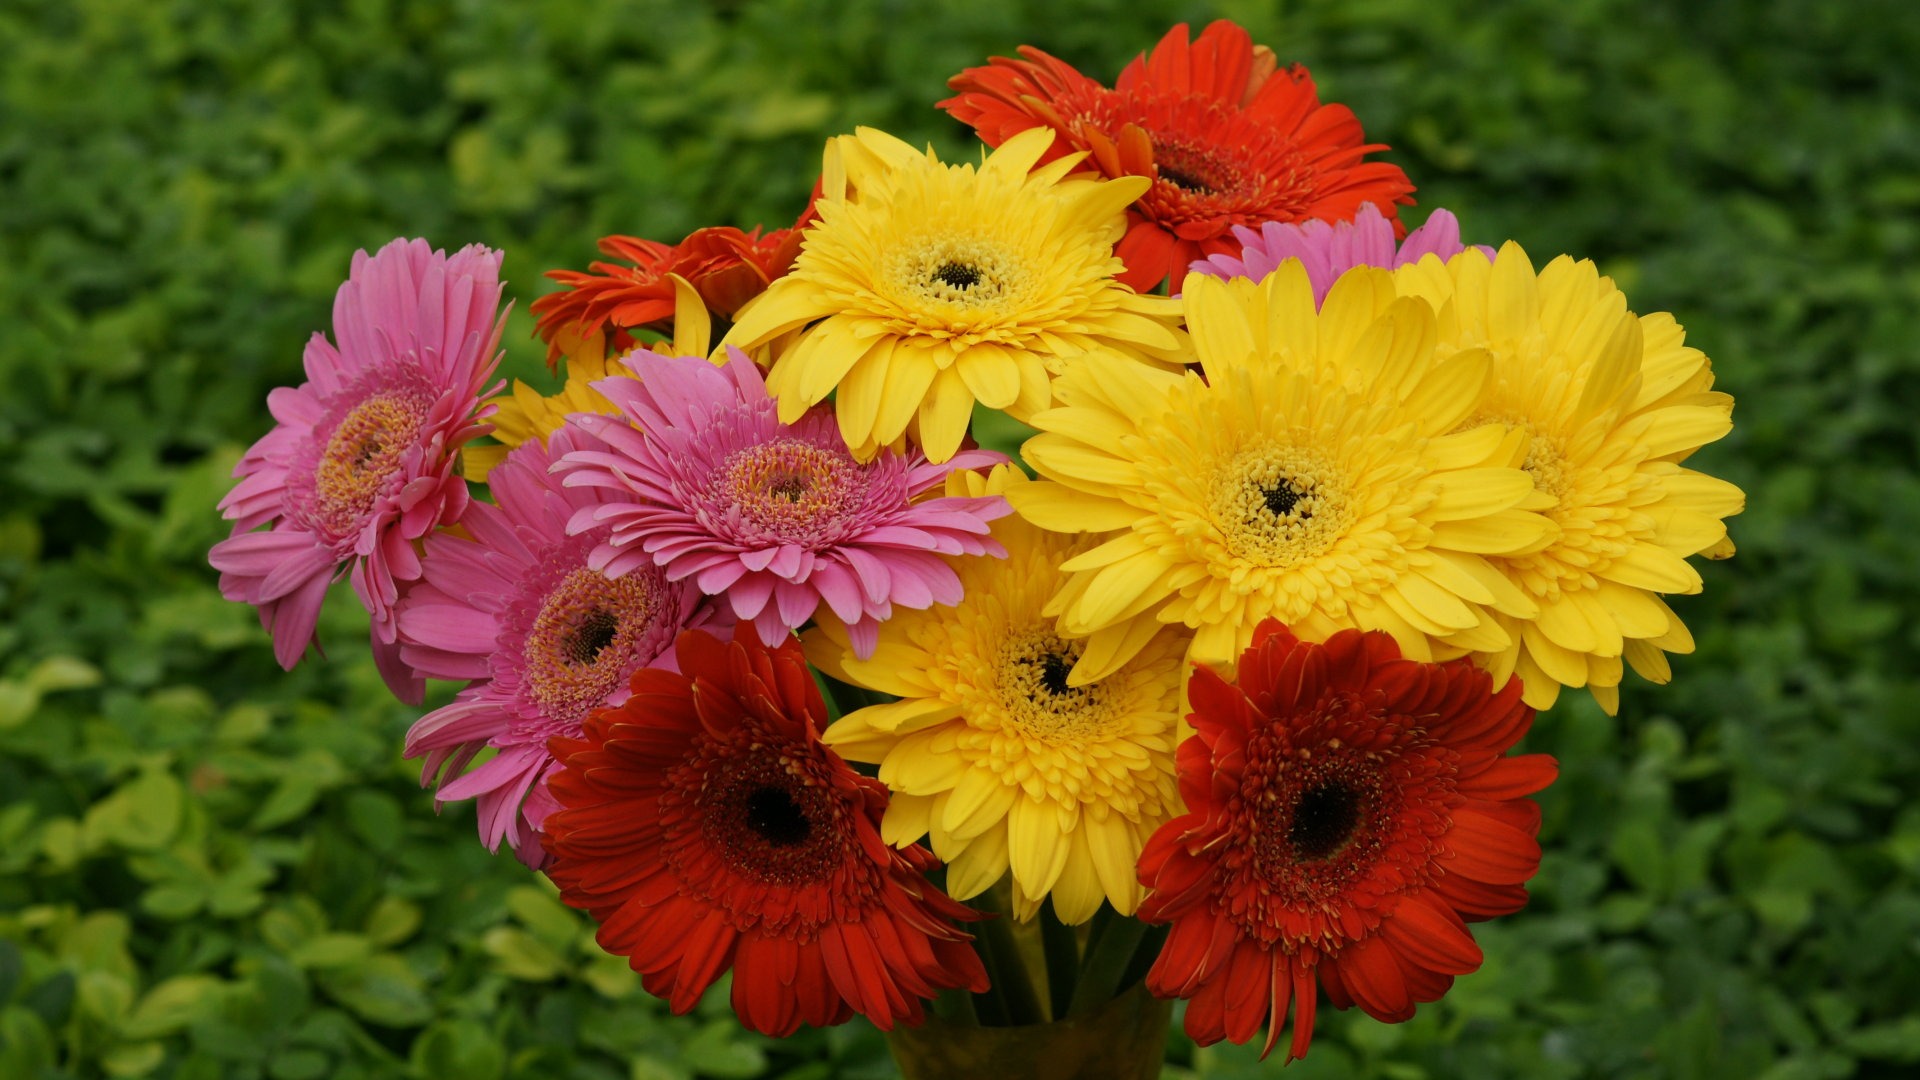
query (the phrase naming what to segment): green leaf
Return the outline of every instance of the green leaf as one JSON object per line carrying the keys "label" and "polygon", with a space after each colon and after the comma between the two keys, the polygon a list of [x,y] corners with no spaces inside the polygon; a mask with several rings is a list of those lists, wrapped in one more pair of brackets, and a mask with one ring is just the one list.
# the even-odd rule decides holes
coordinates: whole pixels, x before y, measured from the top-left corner
{"label": "green leaf", "polygon": [[501,926],[488,930],[482,938],[482,945],[486,952],[495,958],[497,969],[511,978],[534,982],[545,982],[559,977],[565,970],[565,961],[555,950],[526,932],[511,927]]}
{"label": "green leaf", "polygon": [[296,1048],[275,1053],[268,1061],[268,1075],[275,1080],[315,1080],[330,1073],[333,1060],[326,1054],[312,1049]]}
{"label": "green leaf", "polygon": [[333,968],[363,964],[374,954],[372,942],[363,935],[339,932],[330,932],[321,934],[302,943],[289,953],[289,958],[301,968]]}
{"label": "green leaf", "polygon": [[173,977],[155,986],[142,996],[120,1028],[120,1034],[127,1039],[149,1039],[171,1034],[185,1028],[199,1018],[220,1006],[223,983],[220,979],[205,974],[191,974]]}
{"label": "green leaf", "polygon": [[173,838],[180,825],[184,798],[181,786],[171,774],[158,771],[146,771],[92,808],[85,819],[85,827],[89,833],[133,850],[155,850],[166,846]]}
{"label": "green leaf", "polygon": [[0,1077],[38,1078],[52,1070],[55,1058],[54,1040],[42,1016],[27,1008],[9,1007],[0,1010]]}
{"label": "green leaf", "polygon": [[676,1062],[666,1061],[652,1055],[643,1054],[631,1059],[629,1066],[629,1080],[692,1080],[693,1074],[689,1069]]}
{"label": "green leaf", "polygon": [[23,968],[22,956],[18,948],[13,942],[0,938],[0,1007],[5,1007],[11,1000],[15,991],[19,984]]}
{"label": "green leaf", "polygon": [[1920,1061],[1920,1016],[1907,1016],[1900,1019],[1873,1024],[1856,1029],[1845,1040],[1846,1048],[1864,1058],[1910,1063]]}
{"label": "green leaf", "polygon": [[118,1077],[143,1077],[151,1075],[166,1059],[166,1048],[161,1042],[140,1042],[117,1046],[101,1057],[101,1066],[110,1075]]}
{"label": "green leaf", "polygon": [[78,657],[67,655],[56,655],[42,660],[21,679],[0,679],[0,729],[12,728],[23,722],[37,710],[45,694],[66,690],[88,688],[99,685],[101,678],[99,670]]}
{"label": "green leaf", "polygon": [[767,1067],[765,1051],[733,1022],[718,1021],[706,1024],[683,1048],[684,1059],[696,1072],[724,1080],[749,1080],[760,1075]]}
{"label": "green leaf", "polygon": [[479,1023],[467,1018],[452,1018],[429,1025],[414,1042],[410,1057],[414,1073],[422,1080],[498,1080],[505,1068],[506,1054],[499,1041]]}
{"label": "green leaf", "polygon": [[431,1018],[434,1010],[419,976],[398,956],[381,954],[348,966],[322,970],[317,973],[318,982],[325,991],[361,1019],[381,1027],[402,1028],[419,1026]]}
{"label": "green leaf", "polygon": [[365,934],[375,945],[385,948],[397,945],[412,937],[420,926],[422,918],[419,906],[407,900],[393,896],[386,896],[380,900],[369,914],[363,928]]}
{"label": "green leaf", "polygon": [[581,931],[581,921],[573,912],[558,901],[550,892],[529,886],[516,886],[508,891],[506,899],[508,910],[542,942],[557,952],[564,953],[572,948]]}

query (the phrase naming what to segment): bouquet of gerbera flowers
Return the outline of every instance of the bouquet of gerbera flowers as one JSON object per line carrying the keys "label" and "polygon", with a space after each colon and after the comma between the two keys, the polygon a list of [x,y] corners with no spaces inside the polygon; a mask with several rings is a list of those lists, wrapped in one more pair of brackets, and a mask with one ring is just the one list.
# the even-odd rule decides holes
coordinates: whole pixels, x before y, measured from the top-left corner
{"label": "bouquet of gerbera flowers", "polygon": [[958,165],[869,128],[828,140],[813,198],[790,230],[701,229],[676,245],[620,236],[533,307],[563,390],[496,385],[500,253],[400,240],[355,259],[326,336],[307,345],[305,383],[269,396],[277,426],[247,453],[222,508],[236,527],[210,554],[227,597],[256,605],[286,667],[305,654],[328,585],[345,575],[369,612],[379,671],[411,703],[430,677],[466,684],[407,738],[438,801],[475,801],[481,841],[542,871],[677,1012],[729,971],[740,1021],[773,1036],[862,1014],[889,1031],[908,1071],[985,1067],[996,1031],[1018,1033],[1024,1070],[1112,1075],[1118,1046],[1156,1075],[1166,999],[1185,999],[1189,1035],[1307,1052],[1319,1000],[1400,1022],[1482,962],[1468,923],[1518,911],[1539,860],[1537,793],[1555,778],[1550,757],[1508,753],[1563,687],[1586,688],[1611,712],[1626,667],[1657,683],[1692,639],[1663,597],[1701,588],[1691,556],[1724,557],[1743,493],[1682,463],[1730,429],[1731,400],[1670,315],[1638,315],[1590,262],[1466,244],[1445,210],[1407,230],[1412,183],[1310,79],[1224,21],[1193,39],[1179,26],[1106,87],[1036,48],[959,73],[943,106],[990,147]]}

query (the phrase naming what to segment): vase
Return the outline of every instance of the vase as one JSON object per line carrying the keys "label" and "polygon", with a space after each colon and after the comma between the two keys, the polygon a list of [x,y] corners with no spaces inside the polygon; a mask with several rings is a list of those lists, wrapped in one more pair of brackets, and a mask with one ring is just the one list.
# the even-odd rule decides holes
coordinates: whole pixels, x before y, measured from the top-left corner
{"label": "vase", "polygon": [[1049,1080],[1157,1080],[1161,1072],[1173,1003],[1152,997],[1143,984],[1137,984],[1090,1015],[1022,1026],[998,1027],[959,1024],[930,1013],[919,1027],[897,1027],[886,1036],[903,1080],[1023,1080],[1028,1077]]}

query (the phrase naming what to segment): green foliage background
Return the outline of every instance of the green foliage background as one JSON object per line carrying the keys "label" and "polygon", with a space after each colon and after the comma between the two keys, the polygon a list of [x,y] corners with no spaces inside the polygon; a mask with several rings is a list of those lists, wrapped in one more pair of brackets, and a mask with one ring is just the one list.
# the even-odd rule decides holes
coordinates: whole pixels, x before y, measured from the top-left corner
{"label": "green foliage background", "polygon": [[[1546,856],[1528,912],[1481,928],[1487,966],[1400,1027],[1332,1015],[1292,1078],[1896,1077],[1920,1066],[1920,708],[1915,404],[1920,404],[1920,21],[1904,1],[1379,0],[1219,3],[777,0],[768,3],[144,0],[0,0],[0,1015],[0,1077],[449,1079],[889,1076],[883,1044],[860,1023],[779,1043],[740,1034],[716,993],[694,1017],[670,1018],[531,875],[478,849],[466,805],[437,817],[397,750],[412,713],[387,698],[360,645],[365,623],[349,599],[325,615],[333,659],[280,673],[249,610],[220,600],[203,553],[224,531],[212,508],[241,449],[266,429],[265,391],[291,381],[353,252],[401,234],[505,247],[515,309],[508,369],[528,378],[541,369],[525,311],[550,267],[583,265],[610,231],[674,240],[699,224],[787,224],[802,204],[824,136],[864,123],[970,154],[967,132],[933,109],[947,74],[1032,41],[1105,78],[1175,21],[1232,15],[1350,105],[1420,185],[1421,206],[1456,209],[1472,238],[1595,257],[1643,311],[1674,310],[1739,401],[1736,433],[1695,460],[1749,490],[1735,561],[1706,567],[1706,594],[1677,602],[1701,642],[1667,689],[1630,688],[1617,721],[1575,702],[1542,719],[1529,747],[1559,755],[1564,778],[1544,796]],[[1278,1070],[1233,1047],[1198,1051],[1176,1038],[1170,1074],[1237,1077]]]}

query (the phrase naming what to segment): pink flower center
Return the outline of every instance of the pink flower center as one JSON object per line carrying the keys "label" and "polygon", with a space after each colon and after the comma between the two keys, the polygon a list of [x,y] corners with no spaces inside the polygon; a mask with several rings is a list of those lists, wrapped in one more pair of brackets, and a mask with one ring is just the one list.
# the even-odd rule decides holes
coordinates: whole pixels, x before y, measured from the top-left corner
{"label": "pink flower center", "polygon": [[662,575],[656,570],[641,570],[612,581],[599,572],[581,566],[562,577],[546,596],[525,635],[521,650],[523,696],[547,721],[574,724],[620,689],[634,668],[651,659],[664,648],[664,634],[674,629],[664,621],[674,618]]}
{"label": "pink flower center", "polygon": [[820,446],[798,438],[784,437],[738,451],[717,471],[716,500],[737,510],[743,523],[754,530],[789,540],[829,539],[837,536],[837,527],[859,510],[865,488],[862,469],[846,450]]}
{"label": "pink flower center", "polygon": [[[395,372],[378,391],[361,397],[351,392],[339,396],[356,402],[340,412],[330,428],[325,424],[317,425],[312,472],[293,478],[293,487],[307,523],[335,542],[358,534],[378,508],[380,500],[392,492],[409,453],[417,449],[435,398],[422,379]],[[364,393],[367,385],[353,388]]]}

